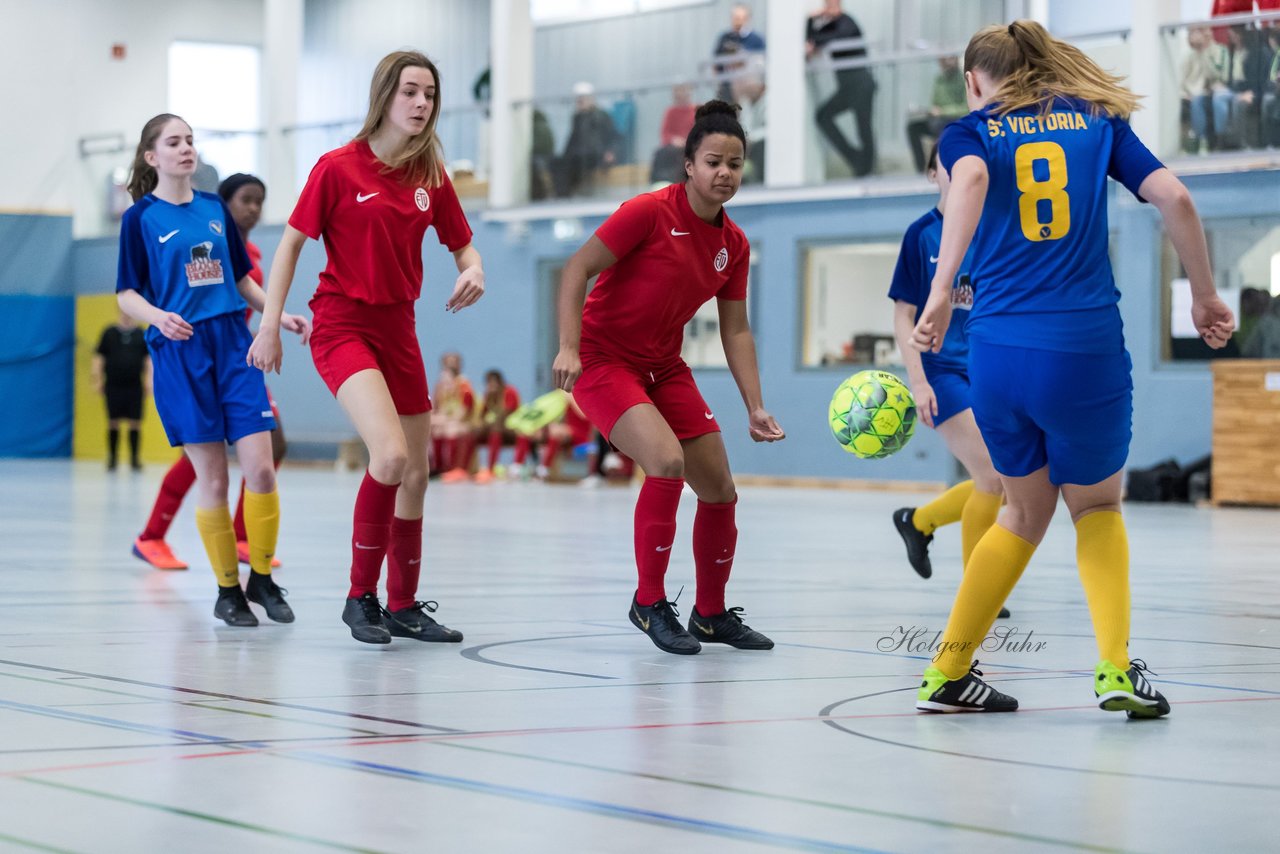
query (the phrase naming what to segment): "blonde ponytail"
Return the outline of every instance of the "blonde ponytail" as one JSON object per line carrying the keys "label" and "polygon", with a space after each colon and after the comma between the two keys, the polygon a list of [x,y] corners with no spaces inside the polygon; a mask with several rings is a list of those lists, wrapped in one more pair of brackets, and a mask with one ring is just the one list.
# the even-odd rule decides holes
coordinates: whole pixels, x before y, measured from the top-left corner
{"label": "blonde ponytail", "polygon": [[965,51],[964,64],[965,71],[983,70],[999,86],[992,98],[1000,115],[1035,106],[1048,113],[1057,97],[1079,99],[1090,103],[1094,111],[1126,119],[1139,107],[1139,97],[1120,84],[1123,79],[1104,70],[1078,48],[1049,34],[1042,25],[1030,20],[1020,20],[1006,26],[994,25],[982,29],[972,37]]}

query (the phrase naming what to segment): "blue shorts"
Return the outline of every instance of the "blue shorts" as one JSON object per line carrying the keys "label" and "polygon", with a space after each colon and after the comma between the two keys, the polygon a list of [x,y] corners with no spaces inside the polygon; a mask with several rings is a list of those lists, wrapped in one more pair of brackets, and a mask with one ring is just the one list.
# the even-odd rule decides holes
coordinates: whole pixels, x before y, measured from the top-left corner
{"label": "blue shorts", "polygon": [[971,339],[969,367],[974,415],[998,473],[1010,477],[1023,477],[1047,465],[1052,484],[1093,485],[1116,473],[1125,465],[1132,436],[1132,363],[1126,350],[1111,354],[1080,354],[1007,346]]}
{"label": "blue shorts", "polygon": [[148,342],[153,368],[154,397],[157,409],[171,445],[217,442],[234,442],[250,434],[274,430],[275,423],[262,371],[245,363],[252,339],[242,313],[238,311],[193,323],[194,335],[185,341],[177,341],[158,336]]}
{"label": "blue shorts", "polygon": [[971,408],[970,377],[965,373],[949,370],[931,370],[925,369],[926,378],[933,390],[937,401],[937,412],[933,420],[935,428],[959,413]]}

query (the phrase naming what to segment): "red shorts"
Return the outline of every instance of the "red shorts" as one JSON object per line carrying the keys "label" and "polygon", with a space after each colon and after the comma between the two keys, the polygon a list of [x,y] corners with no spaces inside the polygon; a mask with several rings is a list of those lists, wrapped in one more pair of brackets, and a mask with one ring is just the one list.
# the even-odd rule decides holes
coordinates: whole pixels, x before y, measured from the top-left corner
{"label": "red shorts", "polygon": [[607,439],[623,413],[634,406],[647,403],[656,407],[678,439],[684,440],[721,430],[697,387],[689,367],[682,360],[653,372],[615,361],[589,359],[572,390],[573,397],[583,412]]}
{"label": "red shorts", "polygon": [[372,305],[335,294],[314,296],[309,305],[313,313],[313,330],[310,345],[313,360],[320,376],[335,396],[344,382],[355,373],[369,369],[381,371],[399,415],[417,415],[431,410],[425,368],[417,337],[413,303],[405,302],[388,305]]}
{"label": "red shorts", "polygon": [[578,415],[571,406],[565,413],[564,424],[571,430],[571,442],[574,447],[590,442],[592,435],[592,423],[584,417]]}

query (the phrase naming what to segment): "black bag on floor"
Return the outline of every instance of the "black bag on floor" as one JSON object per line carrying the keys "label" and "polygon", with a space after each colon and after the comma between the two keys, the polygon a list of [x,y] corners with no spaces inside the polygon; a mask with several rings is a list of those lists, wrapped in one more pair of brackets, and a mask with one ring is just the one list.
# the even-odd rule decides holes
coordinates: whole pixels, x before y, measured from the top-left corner
{"label": "black bag on floor", "polygon": [[1177,495],[1180,490],[1184,501],[1186,493],[1186,482],[1181,468],[1173,458],[1144,469],[1132,469],[1127,472],[1127,500],[1134,501],[1163,502],[1178,500]]}

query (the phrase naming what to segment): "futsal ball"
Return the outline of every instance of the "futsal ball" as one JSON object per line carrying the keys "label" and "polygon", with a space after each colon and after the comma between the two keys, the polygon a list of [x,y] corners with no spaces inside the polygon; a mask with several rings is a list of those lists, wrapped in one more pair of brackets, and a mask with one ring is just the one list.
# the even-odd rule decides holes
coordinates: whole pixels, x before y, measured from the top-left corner
{"label": "futsal ball", "polygon": [[834,436],[843,449],[863,459],[880,459],[890,456],[905,446],[913,434],[916,420],[915,402],[908,388],[894,375],[883,371],[867,370],[849,377],[836,390],[829,406],[829,423]]}

